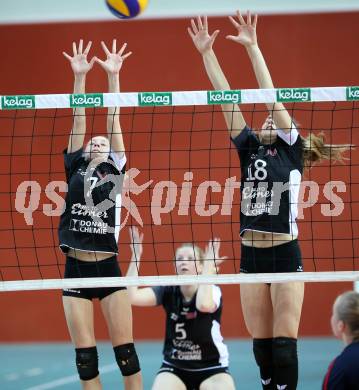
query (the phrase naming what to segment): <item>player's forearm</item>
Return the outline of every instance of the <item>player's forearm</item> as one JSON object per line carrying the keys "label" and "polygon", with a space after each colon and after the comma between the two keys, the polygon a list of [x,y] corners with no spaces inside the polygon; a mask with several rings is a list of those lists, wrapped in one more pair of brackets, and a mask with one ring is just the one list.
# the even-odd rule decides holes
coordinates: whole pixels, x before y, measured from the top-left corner
{"label": "player's forearm", "polygon": [[[69,152],[79,149],[82,146],[85,135],[86,129],[86,125],[85,108],[82,107],[78,107],[73,110],[73,125],[69,142],[68,149]],[[73,93],[76,94],[85,94],[86,74],[75,74],[74,80],[74,84]]]}
{"label": "player's forearm", "polygon": [[226,90],[230,89],[229,84],[223,72],[216,56],[213,50],[210,50],[203,55],[203,60],[207,74],[215,90]]}
{"label": "player's forearm", "polygon": [[[227,79],[224,74],[216,56],[212,49],[203,55],[203,61],[205,66],[206,72],[215,90],[230,90],[231,88]],[[221,106],[228,131],[237,130],[243,130],[245,123],[243,117],[238,106],[233,104],[226,104]]]}
{"label": "player's forearm", "polygon": [[[263,55],[258,45],[253,45],[246,48],[252,64],[253,69],[260,89],[270,89],[274,88],[273,82],[267,65]],[[282,103],[267,103],[266,105],[272,116],[274,121],[277,126],[285,131],[290,131],[292,122],[292,120],[289,114]]]}
{"label": "player's forearm", "polygon": [[[120,153],[125,151],[122,133],[122,130],[120,124],[120,107],[108,107],[107,124],[107,132],[111,147],[114,152]],[[120,89],[119,74],[108,74],[108,87],[109,93],[119,93]]]}
{"label": "player's forearm", "polygon": [[[196,301],[196,305],[199,310],[203,312],[214,312],[217,308],[215,303],[214,298],[213,290],[214,286],[209,284],[204,284],[198,286]],[[202,275],[215,275],[217,272],[216,268],[212,259],[206,259],[203,268]]]}
{"label": "player's forearm", "polygon": [[264,89],[267,88],[274,88],[272,79],[268,68],[262,53],[258,45],[254,45],[247,47],[247,51],[258,83],[259,87]]}
{"label": "player's forearm", "polygon": [[216,304],[213,298],[213,285],[200,285],[197,290],[196,305],[197,309],[202,312],[214,312],[216,309]]}
{"label": "player's forearm", "polygon": [[[130,264],[127,271],[126,277],[138,277],[138,271],[139,263],[136,262],[137,259],[133,257],[132,258]],[[127,289],[128,293],[131,303],[135,301],[136,295],[138,291],[138,286],[128,286]]]}

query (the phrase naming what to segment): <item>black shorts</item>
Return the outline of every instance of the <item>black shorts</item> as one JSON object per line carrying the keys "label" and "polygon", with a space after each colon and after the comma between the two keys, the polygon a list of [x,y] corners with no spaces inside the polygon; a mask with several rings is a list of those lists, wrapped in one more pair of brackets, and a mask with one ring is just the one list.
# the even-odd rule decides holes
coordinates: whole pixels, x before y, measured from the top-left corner
{"label": "black shorts", "polygon": [[163,363],[160,369],[157,374],[163,373],[164,372],[168,372],[173,374],[180,378],[185,385],[187,390],[198,390],[202,382],[207,379],[214,375],[221,373],[225,373],[229,374],[228,367],[222,367],[210,369],[198,370],[187,370],[178,368],[165,363]]}
{"label": "black shorts", "polygon": [[[118,277],[122,276],[117,260],[116,256],[111,257],[104,260],[96,261],[83,261],[67,256],[66,261],[64,278],[80,278],[103,277]],[[83,288],[63,289],[63,296],[69,296],[88,299],[99,298],[100,300],[113,293],[120,290],[127,289],[124,287],[102,287],[98,288]]]}
{"label": "black shorts", "polygon": [[240,272],[245,273],[272,273],[295,272],[302,272],[303,270],[302,258],[298,240],[294,240],[287,243],[267,248],[258,248],[241,245],[241,253]]}

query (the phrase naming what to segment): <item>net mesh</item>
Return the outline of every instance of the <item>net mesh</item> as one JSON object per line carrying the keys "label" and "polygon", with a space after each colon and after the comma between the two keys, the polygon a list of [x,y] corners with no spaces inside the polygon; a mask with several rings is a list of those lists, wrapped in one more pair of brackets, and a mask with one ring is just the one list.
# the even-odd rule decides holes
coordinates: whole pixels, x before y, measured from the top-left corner
{"label": "net mesh", "polygon": [[[67,95],[3,96],[0,114],[0,164],[1,168],[0,215],[0,290],[20,289],[55,288],[98,285],[99,280],[63,280],[65,258],[58,248],[57,230],[66,190],[62,151],[66,147],[73,119],[72,106],[87,106],[87,138],[105,133],[107,106],[122,106],[120,120],[123,131],[128,163],[122,198],[122,212],[119,246],[119,260],[124,271],[131,255],[128,225],[139,225],[144,233],[144,248],[140,278],[121,278],[100,280],[103,285],[136,285],[187,284],[186,277],[174,276],[173,258],[177,247],[188,242],[204,247],[212,237],[221,238],[221,254],[228,257],[219,274],[214,276],[216,283],[252,282],[260,280],[279,281],[284,277],[300,280],[358,280],[359,260],[359,158],[355,147],[359,139],[359,96],[357,87],[276,90],[255,90],[218,92],[210,91],[159,93]],[[301,135],[323,132],[327,144],[352,144],[343,163],[334,164],[330,159],[311,168],[303,178],[298,207],[298,225],[305,272],[300,274],[241,276],[239,272],[240,246],[238,237],[240,206],[240,171],[238,155],[229,138],[219,102],[245,103],[240,107],[250,127],[259,129],[268,112],[263,103],[275,101],[286,98],[286,108],[299,124]],[[209,283],[212,277],[196,276],[196,282]]]}

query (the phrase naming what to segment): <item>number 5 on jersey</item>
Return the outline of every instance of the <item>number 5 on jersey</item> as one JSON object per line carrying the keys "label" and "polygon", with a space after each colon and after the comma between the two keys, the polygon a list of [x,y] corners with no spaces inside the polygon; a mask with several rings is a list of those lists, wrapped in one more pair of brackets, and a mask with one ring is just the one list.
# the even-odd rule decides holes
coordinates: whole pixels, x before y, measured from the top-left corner
{"label": "number 5 on jersey", "polygon": [[181,340],[186,339],[187,335],[185,329],[183,328],[185,324],[183,323],[176,323],[175,327],[176,339]]}

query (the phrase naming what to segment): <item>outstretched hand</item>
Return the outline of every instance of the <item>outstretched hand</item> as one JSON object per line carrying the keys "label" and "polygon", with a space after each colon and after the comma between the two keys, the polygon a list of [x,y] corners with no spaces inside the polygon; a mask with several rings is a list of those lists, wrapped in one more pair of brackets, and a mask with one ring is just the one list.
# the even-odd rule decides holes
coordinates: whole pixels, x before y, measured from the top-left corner
{"label": "outstretched hand", "polygon": [[197,18],[197,23],[191,18],[191,27],[193,28],[188,27],[188,32],[193,41],[194,44],[198,51],[203,55],[210,51],[217,36],[220,30],[213,31],[212,35],[209,35],[208,30],[208,23],[207,16],[203,16],[203,22],[199,15]]}
{"label": "outstretched hand", "polygon": [[226,258],[227,260],[227,256],[221,256],[219,255],[220,245],[220,241],[219,237],[209,241],[204,253],[204,270],[205,272],[209,270],[210,269],[214,269],[217,273],[219,269],[219,266],[223,263]]}
{"label": "outstretched hand", "polygon": [[91,40],[83,51],[83,40],[81,39],[77,48],[75,41],[73,43],[73,56],[71,56],[65,52],[62,54],[68,59],[71,64],[72,69],[75,75],[84,75],[92,68],[95,61],[96,61],[96,57],[93,57],[88,63],[87,57],[92,44]]}
{"label": "outstretched hand", "polygon": [[247,22],[243,17],[238,9],[237,14],[238,21],[234,18],[230,16],[229,18],[234,27],[237,29],[238,33],[237,35],[230,35],[225,38],[241,44],[247,47],[257,45],[257,39],[256,28],[258,17],[257,13],[254,16],[252,21],[252,14],[247,10]]}
{"label": "outstretched hand", "polygon": [[112,45],[112,52],[107,48],[106,44],[102,41],[101,44],[104,51],[107,57],[105,61],[101,60],[97,58],[95,59],[108,74],[117,74],[120,70],[125,59],[130,56],[133,52],[130,52],[123,54],[127,46],[127,43],[124,43],[119,51],[116,50],[117,42],[114,38]]}
{"label": "outstretched hand", "polygon": [[130,247],[132,253],[132,257],[131,261],[134,261],[139,262],[141,258],[143,250],[143,246],[142,244],[144,235],[143,234],[139,234],[139,231],[137,227],[134,226],[130,227],[129,232],[131,243]]}

